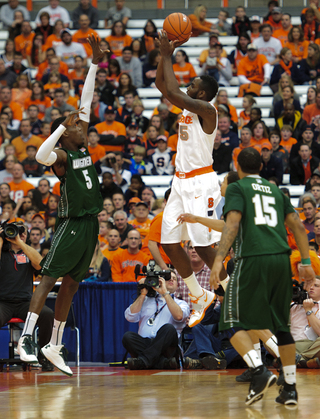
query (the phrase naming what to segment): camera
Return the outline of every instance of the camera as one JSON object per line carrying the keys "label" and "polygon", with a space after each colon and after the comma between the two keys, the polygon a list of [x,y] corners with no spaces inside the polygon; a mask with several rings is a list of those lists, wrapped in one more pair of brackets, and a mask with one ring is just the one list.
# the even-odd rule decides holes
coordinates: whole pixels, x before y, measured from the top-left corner
{"label": "camera", "polygon": [[308,295],[307,291],[303,290],[304,282],[300,283],[298,281],[294,280],[293,281],[293,293],[292,298],[293,304],[299,305],[303,304],[303,301],[309,298]]}
{"label": "camera", "polygon": [[108,159],[111,164],[115,164],[116,162],[116,158],[114,157],[112,157]]}
{"label": "camera", "polygon": [[25,230],[24,226],[20,225],[18,225],[14,222],[12,223],[8,223],[9,220],[7,220],[2,223],[1,222],[1,227],[3,230],[4,231],[0,234],[3,239],[8,238],[12,239],[16,237],[19,233],[19,235],[25,232]]}
{"label": "camera", "polygon": [[138,290],[139,294],[142,288],[147,288],[148,292],[147,296],[155,297],[156,293],[153,288],[159,287],[159,277],[163,277],[166,281],[171,279],[171,270],[161,270],[159,266],[155,264],[155,260],[150,260],[147,266],[142,266],[142,273],[140,273],[141,265],[135,265],[135,275],[137,280],[138,276],[145,276],[145,282],[142,284],[138,284]]}

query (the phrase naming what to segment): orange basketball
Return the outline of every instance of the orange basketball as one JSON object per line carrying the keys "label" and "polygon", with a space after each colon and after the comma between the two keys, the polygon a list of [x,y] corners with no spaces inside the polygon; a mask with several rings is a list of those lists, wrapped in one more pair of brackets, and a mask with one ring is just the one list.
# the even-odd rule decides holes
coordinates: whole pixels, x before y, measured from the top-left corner
{"label": "orange basketball", "polygon": [[171,41],[177,40],[180,42],[185,42],[189,39],[192,29],[191,21],[185,14],[181,13],[172,13],[164,20],[163,28],[166,32],[168,37]]}

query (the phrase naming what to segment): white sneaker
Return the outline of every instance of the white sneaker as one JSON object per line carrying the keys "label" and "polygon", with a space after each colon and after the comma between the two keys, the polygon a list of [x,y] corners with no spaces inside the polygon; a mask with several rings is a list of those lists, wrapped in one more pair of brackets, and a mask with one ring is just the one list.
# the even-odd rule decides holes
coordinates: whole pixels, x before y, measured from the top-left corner
{"label": "white sneaker", "polygon": [[189,327],[193,327],[202,321],[203,318],[207,309],[212,303],[214,299],[215,295],[214,293],[203,289],[203,294],[199,297],[195,297],[190,294],[191,301],[193,305],[193,309],[188,323]]}
{"label": "white sneaker", "polygon": [[41,347],[41,352],[53,365],[57,367],[60,371],[69,376],[73,376],[73,373],[69,366],[66,364],[67,360],[67,350],[64,345],[53,345],[49,343],[42,348]]}
{"label": "white sneaker", "polygon": [[20,359],[25,362],[35,364],[33,363],[38,363],[38,360],[35,353],[35,350],[37,346],[33,340],[31,335],[24,335],[19,339],[17,347],[17,351],[20,356]]}

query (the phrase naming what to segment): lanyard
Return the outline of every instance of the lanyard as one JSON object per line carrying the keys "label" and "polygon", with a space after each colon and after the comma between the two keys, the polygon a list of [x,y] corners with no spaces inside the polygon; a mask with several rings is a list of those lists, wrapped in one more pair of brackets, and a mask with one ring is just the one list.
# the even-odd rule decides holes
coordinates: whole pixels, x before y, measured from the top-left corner
{"label": "lanyard", "polygon": [[153,316],[148,319],[147,324],[149,326],[153,326],[154,323],[156,318],[164,308],[167,304],[166,302],[159,310],[158,307],[158,301],[156,297],[156,299],[155,302],[156,300],[157,309]]}

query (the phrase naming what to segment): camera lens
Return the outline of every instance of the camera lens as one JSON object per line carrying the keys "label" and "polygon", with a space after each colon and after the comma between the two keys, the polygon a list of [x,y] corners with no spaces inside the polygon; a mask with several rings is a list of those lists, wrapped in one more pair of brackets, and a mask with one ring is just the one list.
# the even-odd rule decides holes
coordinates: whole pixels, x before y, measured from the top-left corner
{"label": "camera lens", "polygon": [[12,225],[7,225],[4,230],[5,235],[9,238],[13,238],[17,236],[18,232],[18,230],[16,226]]}

